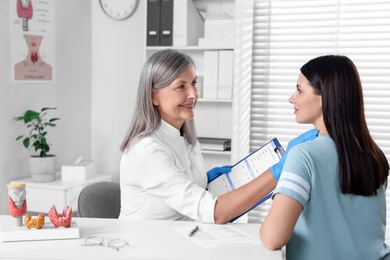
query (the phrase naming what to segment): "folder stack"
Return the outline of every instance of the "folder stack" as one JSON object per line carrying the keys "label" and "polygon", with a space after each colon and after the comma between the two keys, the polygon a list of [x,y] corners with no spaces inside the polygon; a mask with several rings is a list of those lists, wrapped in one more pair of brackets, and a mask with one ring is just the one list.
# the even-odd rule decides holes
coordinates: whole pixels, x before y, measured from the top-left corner
{"label": "folder stack", "polygon": [[186,46],[197,45],[198,39],[204,35],[204,23],[202,18],[195,5],[192,0],[148,0],[147,5],[147,46]]}

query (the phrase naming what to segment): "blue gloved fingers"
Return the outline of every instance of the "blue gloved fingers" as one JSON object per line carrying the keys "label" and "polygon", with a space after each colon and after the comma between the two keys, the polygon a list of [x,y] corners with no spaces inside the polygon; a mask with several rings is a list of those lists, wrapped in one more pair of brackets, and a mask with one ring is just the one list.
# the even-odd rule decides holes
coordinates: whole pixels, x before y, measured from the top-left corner
{"label": "blue gloved fingers", "polygon": [[303,143],[307,141],[313,140],[317,137],[319,133],[317,129],[312,129],[308,131],[307,131],[290,141],[284,154],[280,161],[271,167],[269,168],[272,174],[276,180],[279,180],[282,171],[284,166],[285,161],[289,152],[291,148],[301,143]]}
{"label": "blue gloved fingers", "polygon": [[302,143],[310,140],[314,140],[318,135],[319,131],[316,129],[312,129],[307,131],[290,141],[288,145],[288,148],[290,148],[300,143]]}
{"label": "blue gloved fingers", "polygon": [[225,166],[219,167],[220,172],[225,174],[230,172],[232,167],[233,166],[227,165]]}
{"label": "blue gloved fingers", "polygon": [[230,173],[232,166],[226,165],[228,166],[216,167],[213,168],[207,172],[208,182],[208,183],[212,181],[216,178],[222,174]]}

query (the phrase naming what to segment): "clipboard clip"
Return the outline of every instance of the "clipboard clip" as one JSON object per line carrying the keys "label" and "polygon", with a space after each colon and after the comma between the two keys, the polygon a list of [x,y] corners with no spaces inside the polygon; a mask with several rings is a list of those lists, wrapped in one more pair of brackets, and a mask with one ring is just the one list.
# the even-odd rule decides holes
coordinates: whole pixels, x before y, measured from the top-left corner
{"label": "clipboard clip", "polygon": [[285,152],[283,148],[281,147],[276,147],[274,150],[274,152],[278,154],[279,158],[282,158]]}

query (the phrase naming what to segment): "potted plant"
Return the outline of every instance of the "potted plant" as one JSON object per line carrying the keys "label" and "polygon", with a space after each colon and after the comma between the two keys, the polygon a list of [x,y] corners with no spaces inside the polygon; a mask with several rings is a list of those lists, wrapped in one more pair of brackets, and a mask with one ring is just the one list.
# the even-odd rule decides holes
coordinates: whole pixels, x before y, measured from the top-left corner
{"label": "potted plant", "polygon": [[27,110],[22,116],[18,116],[14,118],[17,121],[23,121],[26,126],[30,130],[28,135],[21,135],[16,138],[16,141],[21,140],[24,147],[27,149],[31,146],[35,148],[36,155],[30,155],[30,172],[33,181],[40,182],[46,182],[55,180],[56,168],[56,156],[52,154],[49,154],[50,146],[46,139],[48,127],[56,127],[55,121],[59,120],[59,118],[46,118],[47,112],[49,110],[53,110],[57,108],[44,107],[38,112],[31,110]]}

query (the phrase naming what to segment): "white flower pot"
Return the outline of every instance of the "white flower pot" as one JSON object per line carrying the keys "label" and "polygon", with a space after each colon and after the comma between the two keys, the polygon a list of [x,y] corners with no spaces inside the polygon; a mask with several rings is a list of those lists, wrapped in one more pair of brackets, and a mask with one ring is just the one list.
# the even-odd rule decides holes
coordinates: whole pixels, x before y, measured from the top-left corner
{"label": "white flower pot", "polygon": [[30,156],[30,171],[32,179],[32,181],[37,182],[48,182],[53,181],[55,180],[56,170],[56,159],[57,159],[55,155],[49,155],[48,157]]}

